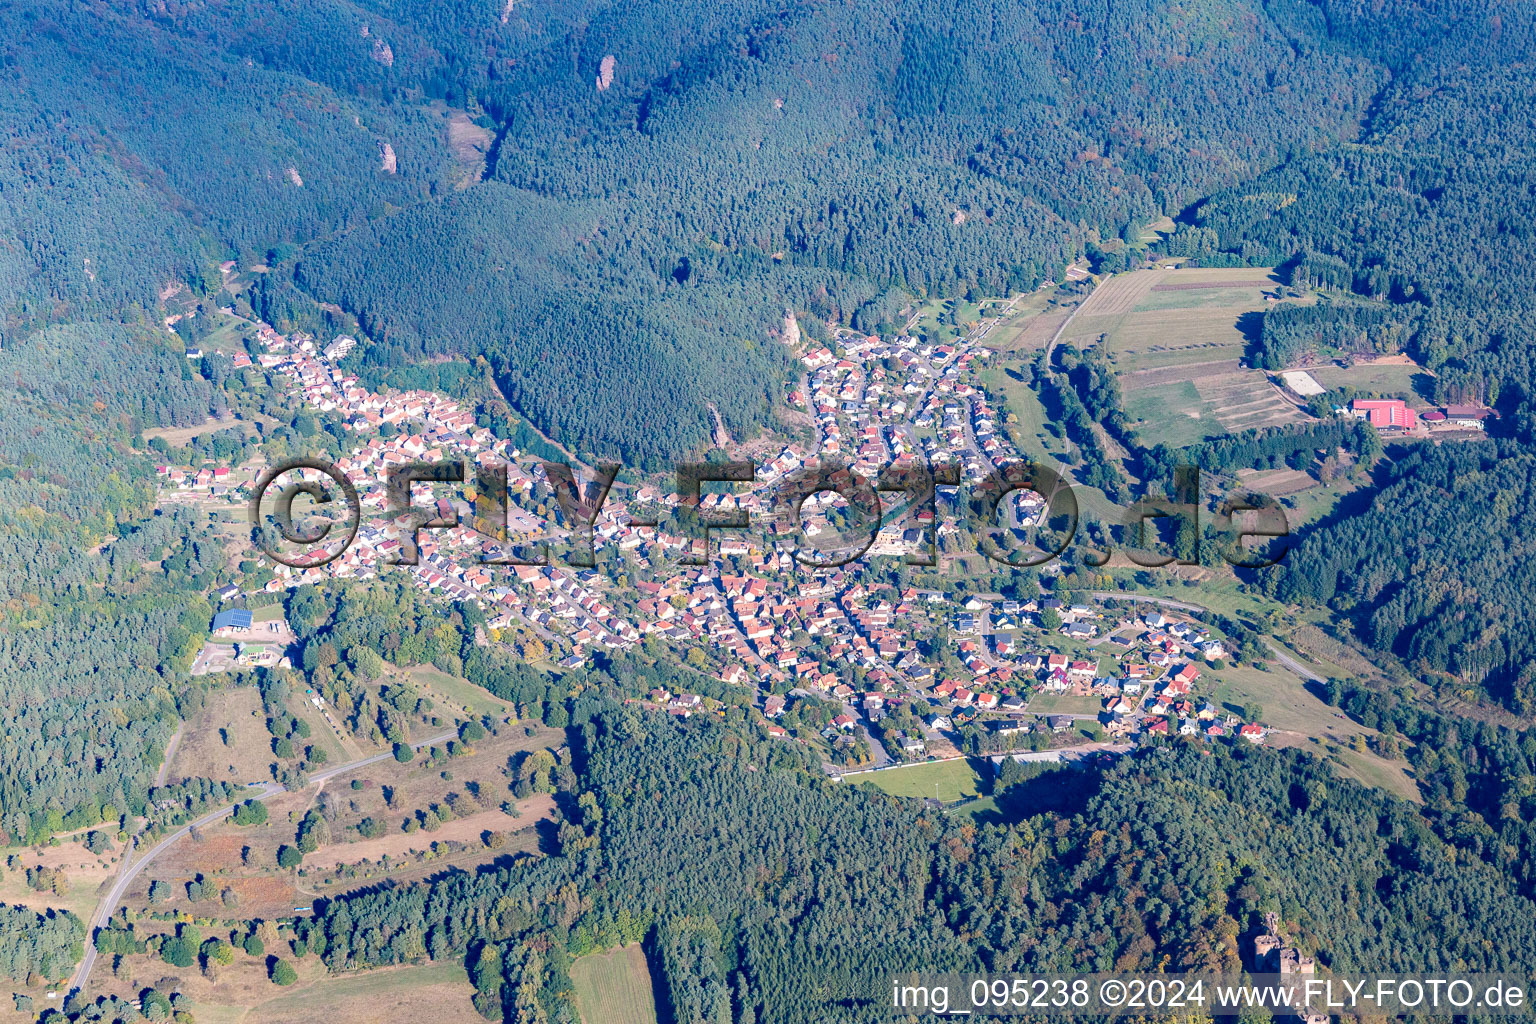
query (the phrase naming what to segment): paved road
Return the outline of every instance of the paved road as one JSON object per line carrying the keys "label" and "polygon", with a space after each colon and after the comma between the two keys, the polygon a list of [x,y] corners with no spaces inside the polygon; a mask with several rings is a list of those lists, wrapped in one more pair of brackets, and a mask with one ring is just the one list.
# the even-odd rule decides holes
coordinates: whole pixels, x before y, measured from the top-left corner
{"label": "paved road", "polygon": [[[1120,592],[1092,592],[1091,596],[1096,600],[1114,599],[1145,602],[1177,610],[1204,612],[1209,610],[1200,605],[1168,599]],[[1284,667],[1306,680],[1320,683],[1326,682],[1326,678],[1304,665],[1271,639],[1265,638],[1264,642],[1279,663]]]}
{"label": "paved road", "polygon": [[[69,991],[82,993],[98,954],[94,946],[94,935],[97,929],[105,926],[133,881],[154,860],[192,830],[218,821],[231,814],[238,804],[233,804],[205,814],[164,837],[138,861],[129,866],[132,850],[125,851],[123,866],[112,888],[99,905],[87,929],[85,956],[71,980]],[[393,758],[393,752],[385,752],[371,757],[333,767],[310,776],[310,785],[321,785],[333,778]],[[283,791],[283,786],[270,782],[264,784],[247,798],[265,799]],[[415,750],[446,741],[458,734],[452,730],[411,744]],[[135,849],[139,838],[135,835],[133,842]]]}

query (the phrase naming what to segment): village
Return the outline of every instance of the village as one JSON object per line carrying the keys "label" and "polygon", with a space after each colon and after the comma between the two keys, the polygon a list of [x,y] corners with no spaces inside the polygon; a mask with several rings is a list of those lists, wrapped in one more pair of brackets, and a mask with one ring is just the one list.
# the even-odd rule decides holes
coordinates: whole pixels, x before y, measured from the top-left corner
{"label": "village", "polygon": [[[752,532],[716,531],[707,568],[678,566],[688,538],[638,523],[634,508],[676,507],[679,497],[652,483],[611,493],[593,524],[597,553],[657,571],[633,575],[621,594],[603,572],[548,565],[495,566],[513,546],[561,537],[565,525],[540,462],[480,424],[455,401],[429,391],[374,393],[337,365],[355,343],[343,335],[326,344],[259,325],[257,359],[236,353],[235,365],[266,371],[307,409],[341,418],[358,443],[336,465],[356,489],[364,515],[355,540],[335,562],[306,569],[277,564],[261,592],[404,571],[415,586],[443,600],[475,602],[490,614],[490,637],[535,636],[553,668],[578,668],[601,650],[629,650],[652,638],[706,671],[728,685],[753,688],[770,735],[791,738],[781,719],[803,700],[836,712],[815,716],[829,772],[956,756],[963,749],[997,755],[1084,746],[1113,752],[1144,736],[1175,735],[1263,742],[1267,729],[1201,697],[1202,668],[1228,656],[1223,639],[1195,620],[1168,618],[1153,606],[1108,610],[1097,600],[1068,606],[1046,588],[1014,596],[980,593],[960,599],[944,590],[879,583],[855,565],[822,571],[800,564],[785,544],[766,544]],[[787,401],[812,415],[818,448],[787,442],[762,456],[753,491],[705,496],[703,508],[763,511],[762,490],[825,453],[845,453],[864,474],[917,460],[958,463],[963,480],[975,483],[1017,454],[998,430],[998,412],[973,375],[991,353],[979,343],[995,319],[950,344],[931,345],[908,333],[889,342],[837,330],[838,356],[825,345],[804,344],[793,315],[786,315],[782,340],[793,347],[806,372],[788,388]],[[461,526],[420,531],[418,564],[391,567],[405,541],[386,518],[385,476],[393,466],[463,459],[477,466],[506,465],[509,497],[505,539],[472,530],[473,510],[462,498],[417,495]],[[291,663],[286,624],[251,624],[249,613],[225,608],[193,666],[194,674]],[[897,557],[941,544],[956,530],[952,491],[941,490],[936,523],[927,509],[909,508],[885,521],[869,555]],[[248,501],[257,467],[160,467],[167,494],[198,492],[236,506]],[[660,693],[650,703],[683,717],[707,706],[699,695]],[[1017,491],[1012,516],[1019,527],[1040,518],[1045,501],[1031,491]],[[239,586],[213,596],[227,605],[242,603]]]}

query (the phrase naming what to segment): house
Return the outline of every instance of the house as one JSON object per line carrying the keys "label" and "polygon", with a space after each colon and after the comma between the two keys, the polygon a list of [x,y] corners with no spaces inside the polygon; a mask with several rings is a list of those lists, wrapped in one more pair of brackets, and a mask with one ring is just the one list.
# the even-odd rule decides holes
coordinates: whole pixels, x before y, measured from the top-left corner
{"label": "house", "polygon": [[1250,723],[1242,726],[1238,731],[1238,735],[1243,739],[1256,744],[1262,743],[1267,735],[1267,731],[1263,726],[1256,723]]}
{"label": "house", "polygon": [[1069,731],[1072,726],[1072,717],[1065,715],[1052,715],[1047,717],[1047,724],[1053,733],[1063,733]]}
{"label": "house", "polygon": [[784,697],[777,695],[770,695],[765,699],[763,712],[766,717],[771,718],[775,718],[781,716],[785,710],[785,701]]}

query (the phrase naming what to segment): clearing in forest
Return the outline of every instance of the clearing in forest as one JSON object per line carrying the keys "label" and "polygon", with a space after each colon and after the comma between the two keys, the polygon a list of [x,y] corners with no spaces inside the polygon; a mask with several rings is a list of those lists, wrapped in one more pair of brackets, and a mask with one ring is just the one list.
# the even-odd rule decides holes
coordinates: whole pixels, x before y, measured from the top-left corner
{"label": "clearing in forest", "polygon": [[570,967],[570,977],[575,989],[577,1007],[584,1024],[656,1024],[658,1018],[650,971],[640,944],[632,944],[608,952],[580,957]]}

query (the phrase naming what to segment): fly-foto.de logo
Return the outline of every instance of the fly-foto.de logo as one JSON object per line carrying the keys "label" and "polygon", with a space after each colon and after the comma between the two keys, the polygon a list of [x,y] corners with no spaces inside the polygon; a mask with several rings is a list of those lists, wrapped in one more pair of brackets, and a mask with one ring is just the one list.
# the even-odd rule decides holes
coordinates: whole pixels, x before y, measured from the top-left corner
{"label": "fly-foto.de logo", "polygon": [[[1080,543],[1083,563],[1106,566],[1116,551],[1103,530],[1092,541],[1082,535],[1083,516],[1075,490],[1065,476],[1039,463],[1008,462],[962,489],[958,467],[907,459],[868,476],[840,460],[824,458],[762,485],[751,462],[689,462],[676,467],[675,493],[647,498],[614,494],[620,464],[606,461],[589,469],[540,460],[519,489],[509,485],[509,465],[455,461],[407,462],[389,467],[381,480],[362,481],[365,493],[336,465],[314,457],[273,465],[255,484],[248,511],[255,545],[274,562],[300,569],[324,566],[345,555],[364,530],[386,536],[376,547],[384,565],[419,565],[423,532],[470,529],[483,540],[480,564],[594,567],[600,521],[621,519],[627,531],[645,531],[682,565],[707,565],[719,554],[721,538],[749,535],[788,551],[801,566],[839,568],[873,553],[899,555],[908,566],[937,566],[941,533],[968,536],[975,551],[996,563],[1020,569],[1045,565]],[[1200,563],[1209,543],[1234,567],[1257,568],[1278,564],[1288,552],[1289,527],[1280,504],[1262,493],[1228,497],[1208,509],[1197,466],[1177,466],[1167,495],[1149,496],[1120,511],[1120,545],[1128,562],[1143,567]],[[378,516],[365,525],[365,510]]]}

